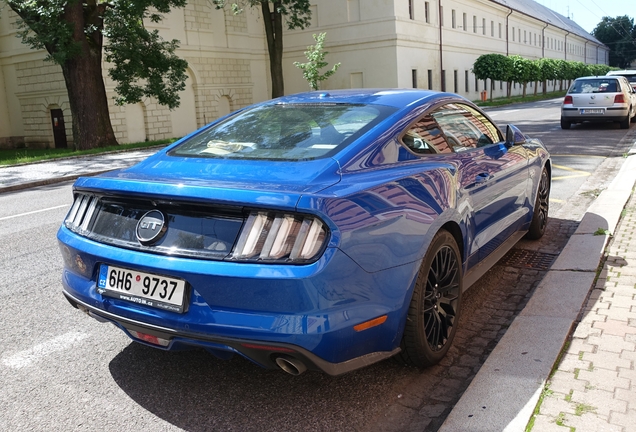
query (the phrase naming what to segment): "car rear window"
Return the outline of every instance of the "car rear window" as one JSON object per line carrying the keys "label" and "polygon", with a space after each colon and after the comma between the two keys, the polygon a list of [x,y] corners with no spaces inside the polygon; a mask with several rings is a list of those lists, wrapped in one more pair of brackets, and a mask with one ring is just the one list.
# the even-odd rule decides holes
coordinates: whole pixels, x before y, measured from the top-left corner
{"label": "car rear window", "polygon": [[395,111],[392,107],[374,105],[338,104],[308,104],[297,103],[258,106],[238,113],[222,122],[203,130],[178,146],[168,154],[176,156],[245,159],[304,160],[330,156],[341,149]]}
{"label": "car rear window", "polygon": [[619,92],[620,88],[617,79],[607,78],[601,78],[597,79],[577,80],[573,83],[568,92],[573,94],[580,93],[584,93]]}

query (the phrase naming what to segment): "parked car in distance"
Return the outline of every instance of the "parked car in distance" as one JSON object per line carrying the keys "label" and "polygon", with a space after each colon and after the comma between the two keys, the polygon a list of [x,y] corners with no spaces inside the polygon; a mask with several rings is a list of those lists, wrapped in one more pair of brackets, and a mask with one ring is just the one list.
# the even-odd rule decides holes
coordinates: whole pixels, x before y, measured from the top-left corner
{"label": "parked car in distance", "polygon": [[627,78],[634,90],[636,90],[636,70],[617,70],[615,71],[610,71],[605,75],[610,76],[623,76]]}
{"label": "parked car in distance", "polygon": [[429,91],[356,89],[305,93],[288,96],[243,108],[189,135],[133,167],[75,181],[74,202],[57,234],[63,259],[63,293],[72,305],[100,321],[113,323],[136,342],[166,350],[199,347],[226,360],[236,353],[265,368],[279,368],[293,376],[312,369],[336,376],[396,355],[407,364],[424,367],[438,363],[449,349],[457,329],[463,292],[490,268],[522,237],[541,238],[547,226],[552,166],[548,152],[539,140],[528,137],[509,124],[504,135],[486,114],[462,96]]}
{"label": "parked car in distance", "polygon": [[562,129],[569,129],[573,123],[592,122],[617,122],[624,129],[628,129],[632,120],[636,117],[636,92],[624,76],[591,76],[577,78],[570,87],[563,101],[560,121]]}

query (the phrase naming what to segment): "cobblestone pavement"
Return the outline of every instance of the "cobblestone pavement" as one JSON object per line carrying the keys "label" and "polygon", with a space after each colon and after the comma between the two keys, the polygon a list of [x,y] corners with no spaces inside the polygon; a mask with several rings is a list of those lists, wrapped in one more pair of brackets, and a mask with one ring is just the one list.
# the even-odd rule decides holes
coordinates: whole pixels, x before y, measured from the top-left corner
{"label": "cobblestone pavement", "polygon": [[412,376],[408,386],[402,389],[396,402],[367,424],[369,430],[390,432],[421,431],[437,431],[514,319],[523,308],[548,269],[540,269],[526,266],[527,260],[505,259],[516,251],[533,252],[550,259],[560,252],[578,226],[578,221],[550,218],[546,234],[540,241],[521,240],[514,249],[465,293],[457,332],[453,345],[441,363]]}
{"label": "cobblestone pavement", "polygon": [[636,198],[633,194],[625,209],[621,221],[607,251],[607,258],[594,288],[591,293],[572,338],[554,374],[549,381],[532,430],[544,432],[569,431],[575,428],[577,432],[618,431],[628,432],[636,430],[636,206]]}

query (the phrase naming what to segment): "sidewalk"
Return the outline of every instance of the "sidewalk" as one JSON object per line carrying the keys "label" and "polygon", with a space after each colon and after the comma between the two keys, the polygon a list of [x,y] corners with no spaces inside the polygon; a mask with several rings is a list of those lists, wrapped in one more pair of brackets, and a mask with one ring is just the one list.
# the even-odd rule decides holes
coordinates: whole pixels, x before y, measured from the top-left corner
{"label": "sidewalk", "polygon": [[[586,211],[577,229],[533,294],[527,305],[513,322],[440,428],[441,432],[458,432],[525,431],[529,423],[534,432],[568,432],[576,428],[577,432],[619,431],[628,432],[636,429],[636,248],[636,224],[636,198],[631,196],[636,179],[636,157],[632,149],[622,165],[617,175]],[[597,274],[605,256],[606,262],[597,280]],[[563,346],[566,350],[559,362]],[[549,380],[554,367],[556,371]]]}
{"label": "sidewalk", "polygon": [[548,388],[534,423],[534,431],[568,431],[571,426],[578,431],[632,431],[636,429],[636,319],[636,199],[633,194],[624,210],[624,214],[606,253],[607,259],[582,312],[580,321],[555,373],[548,383]]}
{"label": "sidewalk", "polygon": [[116,152],[91,156],[75,157],[36,163],[11,166],[0,166],[0,193],[23,189],[28,187],[32,187],[73,180],[83,175],[90,175],[130,166],[157,152],[162,147],[134,151]]}
{"label": "sidewalk", "polygon": [[[530,420],[536,432],[569,431],[574,428],[579,432],[636,430],[636,199],[631,195],[636,179],[636,154],[624,160],[616,177],[587,210],[576,231],[532,296],[524,310],[519,314],[446,419],[439,431],[460,432],[524,431]],[[159,150],[153,149],[77,158],[0,168],[0,193],[75,179],[80,176],[127,167]],[[554,374],[549,378],[565,345],[566,350]],[[598,279],[599,258],[607,258]],[[538,415],[532,415],[539,402]]]}

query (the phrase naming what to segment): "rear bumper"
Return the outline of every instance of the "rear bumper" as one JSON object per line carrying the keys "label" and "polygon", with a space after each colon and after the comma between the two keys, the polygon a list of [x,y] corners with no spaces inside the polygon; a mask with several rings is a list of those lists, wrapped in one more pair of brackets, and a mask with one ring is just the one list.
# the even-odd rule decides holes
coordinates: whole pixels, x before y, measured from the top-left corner
{"label": "rear bumper", "polygon": [[604,114],[582,114],[579,108],[562,108],[561,113],[561,119],[573,122],[582,122],[587,121],[594,122],[617,121],[624,121],[629,112],[629,107],[619,108],[610,107],[605,109]]}
{"label": "rear bumper", "polygon": [[337,376],[388,358],[400,352],[399,346],[392,351],[374,352],[346,361],[338,363],[329,362],[298,346],[284,343],[266,342],[259,340],[240,339],[191,333],[162,326],[153,325],[122,317],[91,306],[75,297],[65,289],[63,293],[71,305],[101,322],[111,322],[122,330],[132,339],[144,344],[157,348],[162,347],[137,339],[132,335],[130,331],[139,332],[169,341],[169,345],[163,349],[174,349],[180,346],[200,347],[212,351],[218,351],[232,354],[237,353],[263,367],[270,369],[275,369],[279,368],[276,362],[277,358],[293,359],[302,364],[309,370],[319,370],[333,376]]}

